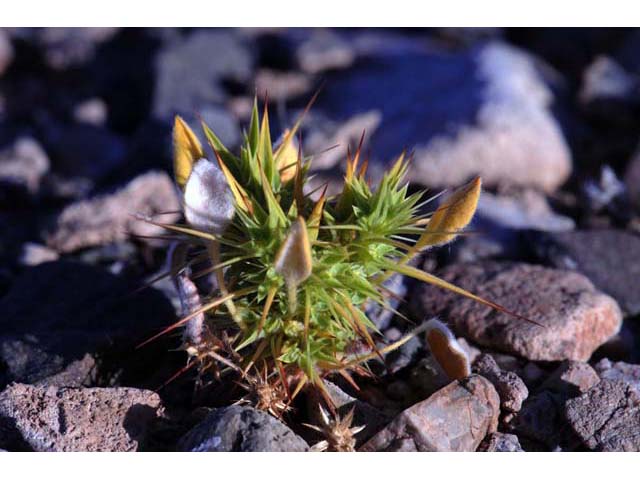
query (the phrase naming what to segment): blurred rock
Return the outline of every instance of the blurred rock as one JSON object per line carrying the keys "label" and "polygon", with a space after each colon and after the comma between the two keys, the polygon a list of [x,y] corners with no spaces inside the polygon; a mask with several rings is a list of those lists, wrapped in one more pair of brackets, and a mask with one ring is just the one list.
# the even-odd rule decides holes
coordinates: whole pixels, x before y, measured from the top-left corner
{"label": "blurred rock", "polygon": [[494,386],[500,398],[501,409],[510,413],[518,412],[521,408],[523,403],[529,395],[529,391],[523,381],[514,372],[501,370],[491,355],[487,354],[481,354],[476,360],[473,365],[473,372],[478,374],[489,380]]}
{"label": "blurred rock", "polygon": [[0,151],[0,185],[2,189],[0,196],[0,204],[14,199],[14,196],[8,193],[12,190],[28,195],[36,195],[39,191],[42,180],[49,170],[49,159],[44,151],[37,141],[29,137],[20,137],[11,146]]}
{"label": "blurred rock", "polygon": [[374,109],[380,109],[382,120],[370,143],[374,159],[390,162],[405,148],[416,147],[409,177],[413,182],[436,188],[460,185],[473,176],[481,175],[486,186],[512,184],[552,191],[565,182],[571,172],[571,154],[559,126],[549,110],[554,99],[536,60],[525,53],[501,43],[493,42],[471,49],[450,53],[428,43],[407,40],[386,42],[383,34],[367,48],[358,48],[361,53],[357,63],[351,69],[331,74],[316,109],[332,119],[341,121]]}
{"label": "blurred rock", "polygon": [[496,431],[499,412],[499,397],[491,383],[482,377],[473,375],[466,379],[454,382],[440,390],[426,400],[414,405],[400,414],[384,429],[377,434],[362,447],[359,451],[474,451],[487,434]]}
{"label": "blurred rock", "polygon": [[7,33],[4,29],[0,28],[0,78],[8,68],[12,61],[13,60],[14,52],[10,39]]}
{"label": "blurred rock", "polygon": [[599,382],[600,378],[596,372],[589,364],[582,362],[568,361],[564,361],[544,382],[540,387],[540,390],[546,390],[560,394],[567,398],[571,398],[579,395],[587,391]]}
{"label": "blurred rock", "polygon": [[108,108],[105,102],[99,98],[90,98],[76,105],[73,110],[73,117],[76,122],[97,126],[104,126],[107,120],[108,114]]}
{"label": "blurred rock", "polygon": [[631,364],[620,361],[621,362],[612,362],[606,358],[599,361],[594,367],[601,379],[621,381],[626,383],[640,395],[640,365]]}
{"label": "blurred rock", "polygon": [[558,268],[577,270],[589,278],[596,286],[616,299],[624,311],[633,315],[640,313],[640,283],[636,281],[640,276],[640,264],[637,260],[640,256],[640,237],[630,232],[610,229],[584,230],[544,234],[534,237],[532,244],[541,259]]}
{"label": "blurred rock", "polygon": [[205,148],[205,152],[212,154],[211,150],[200,126],[200,122],[204,121],[209,127],[223,143],[228,149],[233,149],[240,144],[242,137],[241,129],[236,119],[227,109],[213,105],[208,106],[204,106],[196,111],[183,115],[184,120],[191,126]]}
{"label": "blurred rock", "polygon": [[24,266],[35,266],[50,261],[54,261],[59,258],[59,254],[54,250],[40,244],[28,242],[22,246],[22,253],[19,260],[19,263]]}
{"label": "blurred rock", "polygon": [[192,114],[212,104],[219,104],[225,101],[226,95],[223,85],[223,81],[247,82],[252,74],[253,59],[248,47],[233,29],[210,29],[195,31],[180,39],[171,42],[160,51],[155,60],[156,83],[151,110],[154,117],[170,121],[175,114]]}
{"label": "blurred rock", "polygon": [[[380,112],[376,110],[372,110],[354,115],[343,121],[334,121],[320,114],[311,113],[303,126],[310,133],[304,137],[304,148],[307,153],[314,155],[313,170],[320,170],[331,169],[346,158],[347,148],[351,147],[354,152],[364,132],[365,136],[364,149],[366,149],[371,139],[375,137],[374,133],[382,120]],[[342,175],[341,170],[337,170],[338,175]],[[373,169],[373,165],[368,166]]]}
{"label": "blurred rock", "polygon": [[496,432],[487,436],[482,442],[476,451],[483,452],[523,452],[523,450],[516,435]]}
{"label": "blurred rock", "polygon": [[160,221],[170,223],[176,221],[179,215],[180,206],[173,182],[165,172],[149,172],[134,179],[122,189],[114,193],[75,203],[64,209],[57,218],[55,227],[47,239],[47,245],[61,252],[69,252],[86,247],[106,244],[127,239],[130,234],[139,235],[157,235],[165,231],[132,216],[138,214],[151,216],[167,212],[174,212],[160,217]]}
{"label": "blurred rock", "polygon": [[303,71],[312,74],[317,74],[329,70],[342,69],[350,66],[354,61],[356,56],[353,48],[336,33],[327,29],[318,29],[311,30],[311,36],[299,46],[296,52],[296,56],[298,63]]}
{"label": "blurred rock", "polygon": [[572,230],[576,225],[571,218],[560,215],[553,212],[544,196],[533,189],[520,190],[516,195],[495,195],[485,191],[480,197],[477,209],[477,215],[509,228],[516,229],[532,229],[546,231],[561,231]]}
{"label": "blurred rock", "polygon": [[[26,270],[13,281],[10,289],[0,301],[0,361],[3,367],[0,373],[0,387],[11,381],[35,383],[63,373],[69,378],[75,378],[74,384],[109,385],[116,380],[135,381],[140,385],[154,382],[154,376],[161,372],[165,362],[176,361],[165,353],[170,345],[177,346],[172,339],[164,339],[139,350],[134,347],[176,319],[173,307],[159,292],[150,289],[131,295],[141,285],[129,277],[113,275],[95,267],[67,261],[45,263]],[[87,354],[94,360],[89,361],[85,358]]]}
{"label": "blurred rock", "polygon": [[579,397],[570,400],[566,403],[565,412],[566,417],[573,430],[588,449],[599,451],[640,451],[640,397],[639,392],[625,382],[612,380],[604,380]]}
{"label": "blurred rock", "polygon": [[116,388],[106,389],[98,388],[84,389],[28,386],[23,384],[12,384],[0,394],[0,445],[5,448],[43,452],[93,451],[114,452],[134,451],[144,448],[146,436],[163,410],[159,396],[154,392],[129,388]]}
{"label": "blurred rock", "polygon": [[231,406],[213,410],[204,420],[185,435],[178,444],[178,451],[201,452],[302,452],[308,450],[308,446],[304,440],[298,436],[285,425],[267,413],[249,407]]}
{"label": "blurred rock", "polygon": [[105,129],[88,124],[82,124],[68,125],[56,124],[51,121],[44,132],[44,140],[45,146],[50,154],[54,172],[70,177],[79,177],[91,180],[95,183],[99,182],[125,164],[127,151],[127,146],[123,138]]}
{"label": "blurred rock", "polygon": [[612,58],[605,56],[599,56],[588,66],[583,75],[583,82],[579,94],[579,98],[583,105],[593,108],[597,108],[594,103],[599,102],[598,108],[605,108],[604,102],[619,102],[640,101],[640,84],[639,80],[630,74]]}
{"label": "blurred rock", "polygon": [[112,27],[96,27],[86,28],[66,27],[36,28],[9,28],[11,35],[29,43],[36,48],[42,51],[46,64],[54,70],[62,70],[87,64],[94,56],[99,45],[110,39],[118,32],[118,28]]}
{"label": "blurred rock", "polygon": [[291,71],[283,72],[272,70],[262,69],[256,74],[254,82],[256,91],[258,95],[265,99],[267,95],[269,99],[276,102],[289,100],[310,93],[312,89],[312,81],[309,76],[299,72]]}
{"label": "blurred rock", "polygon": [[640,148],[638,148],[629,162],[624,175],[624,182],[633,205],[637,211],[640,211]]}
{"label": "blurred rock", "polygon": [[495,310],[472,300],[431,285],[421,285],[411,297],[411,306],[415,315],[420,318],[438,316],[452,325],[456,332],[480,345],[519,355],[531,360],[588,360],[594,350],[619,331],[622,321],[620,309],[613,299],[597,291],[587,278],[577,273],[551,269],[533,265],[504,262],[472,263],[449,266],[436,273],[443,279],[503,306],[509,310],[541,324],[543,327]]}

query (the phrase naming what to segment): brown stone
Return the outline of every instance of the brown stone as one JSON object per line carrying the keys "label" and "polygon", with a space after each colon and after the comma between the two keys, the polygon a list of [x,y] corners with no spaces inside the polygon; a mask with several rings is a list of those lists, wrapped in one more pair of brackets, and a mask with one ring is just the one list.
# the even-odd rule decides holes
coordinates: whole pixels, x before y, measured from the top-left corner
{"label": "brown stone", "polygon": [[487,434],[496,431],[499,413],[499,397],[492,384],[481,376],[473,375],[465,379],[453,382],[440,390],[427,399],[410,407],[395,418],[390,424],[371,439],[362,447],[360,451],[474,451]]}
{"label": "brown stone", "polygon": [[486,378],[493,384],[500,398],[502,410],[513,413],[519,411],[529,394],[528,388],[520,377],[512,371],[502,371],[490,354],[481,354],[473,365],[473,371]]}
{"label": "brown stone", "polygon": [[599,451],[640,451],[640,395],[631,385],[622,381],[605,379],[585,393],[579,397],[567,401],[565,408],[565,415],[573,430],[582,441],[589,449]]}
{"label": "brown stone", "polygon": [[412,305],[415,315],[421,318],[437,316],[452,326],[457,333],[480,345],[518,355],[534,361],[587,360],[596,349],[619,331],[622,321],[621,311],[616,302],[609,296],[599,292],[587,278],[578,273],[519,263],[501,262],[483,262],[452,265],[437,273],[440,277],[540,324],[532,323],[431,285],[422,285],[412,299]]}
{"label": "brown stone", "polygon": [[584,393],[598,383],[601,380],[595,370],[589,364],[582,362],[566,361],[561,364],[541,386],[540,390],[548,390],[562,394],[568,397],[573,397]]}

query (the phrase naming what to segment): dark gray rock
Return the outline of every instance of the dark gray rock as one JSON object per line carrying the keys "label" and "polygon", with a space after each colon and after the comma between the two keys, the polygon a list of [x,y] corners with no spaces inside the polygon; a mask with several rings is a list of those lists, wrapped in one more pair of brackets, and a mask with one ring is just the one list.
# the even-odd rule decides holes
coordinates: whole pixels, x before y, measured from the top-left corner
{"label": "dark gray rock", "polygon": [[126,163],[127,145],[122,137],[106,129],[87,124],[64,125],[56,123],[52,120],[47,126],[44,132],[44,143],[51,157],[53,171],[64,176],[85,178],[97,183],[104,179]]}
{"label": "dark gray rock", "polygon": [[298,452],[307,451],[309,447],[304,440],[291,431],[288,427],[278,420],[266,413],[249,407],[237,406],[214,409],[203,421],[191,430],[180,440],[178,447],[180,451],[203,452]]}
{"label": "dark gray rock", "polygon": [[637,260],[640,256],[640,236],[627,231],[608,229],[601,230],[584,230],[542,234],[533,238],[533,245],[541,259],[559,268],[576,270],[588,277],[597,287],[615,298],[625,312],[634,315],[640,312],[640,283],[636,281],[640,276],[640,264]]}
{"label": "dark gray rock", "polygon": [[109,385],[116,379],[157,387],[161,382],[156,376],[168,359],[165,351],[175,342],[165,339],[137,351],[135,346],[175,320],[175,312],[170,302],[160,293],[154,290],[146,290],[136,295],[131,295],[140,284],[127,276],[117,276],[95,267],[68,261],[46,262],[29,269],[16,278],[9,291],[0,301],[0,360],[4,367],[0,373],[0,386],[12,381],[27,383],[48,382],[57,383],[65,378],[74,385]]}
{"label": "dark gray rock", "polygon": [[496,432],[487,436],[476,450],[480,452],[522,452],[524,451],[520,445],[517,435]]}
{"label": "dark gray rock", "polygon": [[154,392],[129,388],[62,388],[13,384],[0,393],[0,446],[12,450],[25,450],[54,452],[69,451],[102,451],[107,452],[143,450],[149,433],[153,428],[154,424],[163,413],[160,397]]}
{"label": "dark gray rock", "polygon": [[598,451],[640,451],[640,395],[632,386],[625,382],[605,379],[581,396],[570,400],[566,403],[565,410],[566,417],[573,430],[587,448]]}
{"label": "dark gray rock", "polygon": [[508,427],[517,434],[520,439],[524,437],[532,439],[545,445],[547,448],[554,449],[558,448],[565,440],[561,432],[565,429],[566,423],[562,414],[562,408],[564,404],[564,400],[562,396],[548,391],[543,392],[530,396],[524,403],[521,409],[508,423]]}
{"label": "dark gray rock", "polygon": [[176,114],[192,114],[212,104],[219,104],[227,98],[222,84],[224,80],[246,82],[252,73],[253,59],[248,47],[235,30],[209,29],[190,33],[185,37],[170,43],[160,51],[155,60],[156,83],[152,104],[152,114],[158,119],[170,119]]}
{"label": "dark gray rock", "polygon": [[420,285],[410,297],[410,305],[417,319],[437,316],[452,325],[456,333],[483,346],[518,355],[528,359],[553,361],[568,359],[586,361],[596,349],[619,331],[622,321],[620,309],[612,298],[597,291],[587,278],[577,273],[521,263],[501,262],[482,262],[452,265],[436,272],[441,278],[536,322],[540,325],[496,311],[492,308],[431,285]]}
{"label": "dark gray rock", "polygon": [[345,121],[357,115],[379,110],[382,119],[371,140],[372,163],[376,160],[393,161],[403,146],[416,147],[410,175],[413,182],[436,188],[461,184],[474,175],[481,175],[486,186],[508,183],[553,191],[566,180],[571,171],[571,155],[558,124],[550,112],[553,96],[534,59],[525,53],[501,43],[489,43],[470,49],[445,53],[437,47],[428,43],[377,35],[363,33],[350,40],[358,53],[355,67],[328,76],[327,86],[318,102],[317,110],[333,120]]}
{"label": "dark gray rock", "polygon": [[528,388],[520,377],[517,376],[513,371],[502,371],[490,354],[481,354],[476,360],[473,365],[473,371],[492,382],[500,398],[502,410],[513,413],[519,411],[529,394]]}
{"label": "dark gray rock", "polygon": [[10,39],[8,35],[4,30],[0,30],[0,78],[12,62],[14,55],[14,51]]}

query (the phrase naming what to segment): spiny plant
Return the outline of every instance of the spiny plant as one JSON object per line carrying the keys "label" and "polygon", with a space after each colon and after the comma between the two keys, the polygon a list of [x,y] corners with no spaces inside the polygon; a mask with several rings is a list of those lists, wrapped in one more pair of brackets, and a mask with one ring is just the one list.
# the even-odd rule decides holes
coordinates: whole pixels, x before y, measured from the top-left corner
{"label": "spiny plant", "polygon": [[[183,346],[190,359],[185,369],[197,367],[201,375],[209,371],[216,375],[234,372],[248,393],[245,399],[279,417],[305,385],[318,388],[331,410],[332,404],[322,379],[335,371],[351,382],[353,371],[365,373],[364,362],[394,349],[422,330],[416,330],[400,341],[379,349],[374,338],[379,332],[364,310],[370,302],[392,310],[385,282],[392,274],[401,274],[438,286],[503,311],[502,307],[410,265],[410,260],[427,248],[451,242],[472,219],[482,186],[478,177],[452,193],[430,214],[419,213],[428,200],[422,192],[410,193],[405,180],[408,164],[402,153],[374,188],[367,182],[367,161],[361,158],[362,141],[353,154],[348,150],[343,190],[332,198],[325,191],[307,191],[311,158],[303,156],[295,138],[304,114],[274,147],[272,142],[266,104],[261,118],[256,100],[239,154],[232,153],[203,121],[202,128],[211,150],[208,155],[191,128],[178,116],[173,129],[175,180],[182,193],[186,224],[167,224],[145,219],[174,233],[170,272],[175,278],[186,316],[147,341],[183,325]],[[209,274],[214,279],[212,289],[201,297],[193,281]],[[357,353],[363,344],[369,351]]]}

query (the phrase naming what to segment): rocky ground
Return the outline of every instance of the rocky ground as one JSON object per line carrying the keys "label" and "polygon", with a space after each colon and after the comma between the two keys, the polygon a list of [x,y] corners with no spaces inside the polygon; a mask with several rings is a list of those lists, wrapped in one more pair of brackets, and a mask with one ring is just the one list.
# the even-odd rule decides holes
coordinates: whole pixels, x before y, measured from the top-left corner
{"label": "rocky ground", "polygon": [[[135,350],[140,341],[176,320],[177,299],[168,281],[139,292],[140,285],[162,271],[167,244],[140,238],[161,233],[129,215],[176,210],[178,203],[170,175],[170,125],[175,112],[193,120],[198,111],[228,145],[238,145],[254,92],[268,92],[278,131],[291,122],[320,85],[324,86],[303,130],[304,151],[317,154],[315,183],[339,184],[345,146],[366,131],[371,171],[377,175],[404,146],[415,151],[410,176],[413,186],[440,190],[481,174],[485,187],[471,234],[421,259],[422,267],[548,326],[545,330],[431,287],[398,281],[392,287],[405,298],[397,307],[415,323],[372,311],[388,343],[433,315],[450,324],[473,360],[473,376],[449,384],[419,337],[386,356],[386,368],[373,362],[378,378],[362,380],[360,392],[338,379],[329,385],[344,414],[355,406],[355,425],[367,425],[358,436],[358,448],[367,451],[599,451],[640,450],[640,88],[640,31],[596,29],[362,30],[0,29],[0,450],[67,451],[74,450],[305,451],[319,438],[301,423],[311,421],[303,395],[285,424],[248,406],[229,406],[242,394],[234,384],[213,384],[197,391],[189,374],[155,392],[186,360],[172,336]],[[337,143],[343,147],[319,153]]]}

